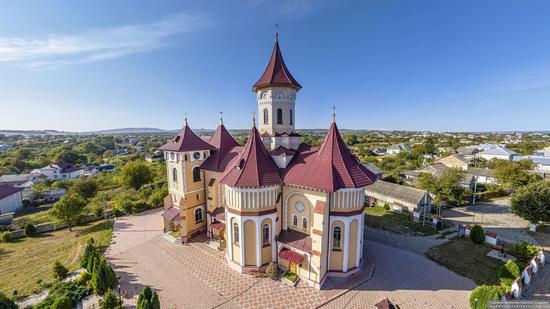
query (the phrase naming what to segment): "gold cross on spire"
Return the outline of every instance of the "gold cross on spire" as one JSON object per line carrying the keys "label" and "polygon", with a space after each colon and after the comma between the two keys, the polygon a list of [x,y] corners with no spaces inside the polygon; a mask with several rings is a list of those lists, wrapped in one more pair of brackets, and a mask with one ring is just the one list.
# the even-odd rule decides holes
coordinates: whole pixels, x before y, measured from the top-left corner
{"label": "gold cross on spire", "polygon": [[223,125],[223,111],[219,111],[220,117],[220,125]]}
{"label": "gold cross on spire", "polygon": [[275,23],[276,30],[275,35],[275,41],[278,41],[278,33],[279,27],[278,23]]}
{"label": "gold cross on spire", "polygon": [[184,121],[186,127],[188,124],[188,114],[189,113],[185,112],[185,116]]}
{"label": "gold cross on spire", "polygon": [[333,106],[333,116],[332,114],[333,118],[333,122],[336,122],[336,108],[334,104]]}

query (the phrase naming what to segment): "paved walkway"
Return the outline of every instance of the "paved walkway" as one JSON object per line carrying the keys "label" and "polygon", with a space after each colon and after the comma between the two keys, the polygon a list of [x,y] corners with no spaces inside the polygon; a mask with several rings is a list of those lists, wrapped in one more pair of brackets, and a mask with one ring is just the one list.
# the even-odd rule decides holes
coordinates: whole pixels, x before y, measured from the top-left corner
{"label": "paved walkway", "polygon": [[318,291],[299,283],[297,288],[290,287],[277,281],[240,274],[230,269],[225,263],[223,253],[213,249],[201,242],[193,242],[186,245],[170,243],[162,238],[160,211],[156,210],[141,215],[118,218],[114,233],[114,242],[108,250],[107,255],[117,273],[122,279],[121,287],[126,307],[132,307],[135,303],[144,283],[158,291],[163,308],[259,308],[263,307],[280,308],[312,308],[320,306],[344,308],[369,308],[382,299],[388,297],[404,308],[467,308],[469,292],[475,285],[467,279],[460,277],[419,255],[387,246],[371,241],[367,243],[369,255],[373,257],[375,264],[374,272],[371,279],[331,301],[336,294],[330,291]]}

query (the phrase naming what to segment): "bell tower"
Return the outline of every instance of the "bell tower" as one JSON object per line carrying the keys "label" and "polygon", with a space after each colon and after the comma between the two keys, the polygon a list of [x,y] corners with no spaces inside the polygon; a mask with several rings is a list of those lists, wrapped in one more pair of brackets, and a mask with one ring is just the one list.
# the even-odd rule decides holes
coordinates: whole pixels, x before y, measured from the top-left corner
{"label": "bell tower", "polygon": [[295,106],[296,94],[302,87],[294,78],[286,66],[278,42],[278,32],[275,35],[275,43],[272,54],[266,69],[258,81],[253,85],[252,89],[256,94],[258,105],[259,130],[264,144],[268,149],[276,149],[282,146],[289,149],[297,149],[300,143],[300,135],[295,132]]}

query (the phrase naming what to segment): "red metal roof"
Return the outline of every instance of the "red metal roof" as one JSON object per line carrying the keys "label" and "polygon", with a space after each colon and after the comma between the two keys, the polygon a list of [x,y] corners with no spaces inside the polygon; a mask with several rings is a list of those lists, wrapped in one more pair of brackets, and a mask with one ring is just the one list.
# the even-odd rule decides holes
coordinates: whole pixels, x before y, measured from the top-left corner
{"label": "red metal roof", "polygon": [[277,155],[293,156],[296,152],[297,151],[293,149],[289,149],[283,146],[280,146],[276,149],[269,152],[271,153],[269,154],[279,156]]}
{"label": "red metal roof", "polygon": [[210,224],[210,227],[217,230],[224,230],[225,226],[225,224],[221,222],[217,222]]}
{"label": "red metal roof", "polygon": [[164,211],[161,216],[166,219],[170,221],[178,221],[180,218],[180,211],[179,209],[174,207],[171,207]]}
{"label": "red metal roof", "polygon": [[303,261],[304,257],[305,256],[301,254],[293,251],[287,248],[282,248],[280,252],[278,254],[279,257],[292,263],[299,264]]}
{"label": "red metal roof", "polygon": [[289,246],[305,252],[312,253],[312,241],[311,237],[307,234],[291,230],[282,230],[276,240]]}
{"label": "red metal roof", "polygon": [[1,186],[0,184],[0,199],[4,198],[11,195],[15,194],[24,190],[23,188],[11,187],[5,186]]}
{"label": "red metal roof", "polygon": [[[230,135],[223,124],[220,124],[214,134],[208,142],[211,145],[217,149],[212,151],[211,156],[201,165],[201,169],[217,172],[223,172],[227,166],[227,164],[232,159],[239,153],[231,151],[240,144]],[[229,158],[225,157],[229,154],[230,156]]]}
{"label": "red metal roof", "polygon": [[223,184],[240,187],[256,187],[279,184],[282,183],[278,168],[266,149],[255,126],[251,130],[250,136],[247,143],[239,156],[232,160],[228,167],[219,178],[219,182]]}
{"label": "red metal roof", "polygon": [[267,67],[262,75],[258,81],[254,84],[252,89],[254,92],[263,87],[272,86],[290,86],[298,90],[302,88],[300,84],[296,81],[289,71],[286,66],[281,52],[279,46],[277,36],[271,57]]}
{"label": "red metal roof", "polygon": [[317,149],[301,147],[302,151],[294,157],[286,171],[284,178],[285,184],[291,184],[333,192],[343,188],[360,188],[371,184],[376,181],[376,176],[363,166],[347,147],[341,137],[335,122],[333,122],[325,139],[321,146]]}
{"label": "red metal roof", "polygon": [[185,151],[208,150],[213,150],[214,147],[196,135],[189,127],[186,122],[184,126],[178,135],[171,141],[163,145],[158,149],[168,151],[176,151],[180,152]]}

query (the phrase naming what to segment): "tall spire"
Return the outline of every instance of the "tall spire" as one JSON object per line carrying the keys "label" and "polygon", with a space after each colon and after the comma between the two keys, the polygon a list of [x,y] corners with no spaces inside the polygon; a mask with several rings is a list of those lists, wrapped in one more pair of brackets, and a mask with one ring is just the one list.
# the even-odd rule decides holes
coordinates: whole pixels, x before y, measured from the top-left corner
{"label": "tall spire", "polygon": [[258,81],[253,85],[252,89],[255,93],[259,89],[264,87],[273,86],[288,86],[294,88],[298,90],[302,88],[300,84],[295,80],[286,66],[279,46],[278,39],[278,30],[275,34],[275,42],[272,54],[267,67],[262,75]]}
{"label": "tall spire", "polygon": [[187,112],[185,112],[184,125],[184,126],[188,126],[188,116]]}
{"label": "tall spire", "polygon": [[332,122],[335,123],[336,121],[336,108],[334,104],[333,109],[332,118]]}
{"label": "tall spire", "polygon": [[219,112],[220,116],[220,120],[219,124],[222,125],[223,125],[223,111],[221,111]]}

